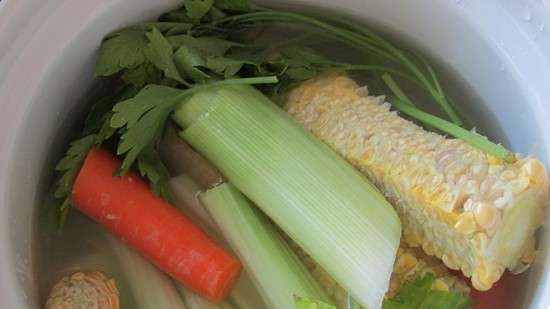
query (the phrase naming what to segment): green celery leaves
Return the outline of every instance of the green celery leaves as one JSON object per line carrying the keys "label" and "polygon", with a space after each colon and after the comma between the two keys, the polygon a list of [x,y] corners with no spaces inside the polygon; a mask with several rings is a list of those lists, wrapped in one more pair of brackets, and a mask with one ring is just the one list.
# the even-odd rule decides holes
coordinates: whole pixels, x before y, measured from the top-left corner
{"label": "green celery leaves", "polygon": [[168,77],[173,79],[181,83],[186,83],[183,79],[178,70],[174,61],[173,56],[173,51],[172,46],[166,38],[162,34],[158,29],[154,28],[152,31],[147,33],[146,35],[150,42],[149,43],[145,52],[147,59],[152,63]]}
{"label": "green celery leaves", "polygon": [[182,96],[182,91],[171,87],[152,85],[148,85],[139,92],[135,97],[121,102],[113,107],[114,114],[111,119],[110,123],[111,127],[123,130],[117,150],[117,155],[125,155],[123,162],[118,173],[123,174],[130,168],[143,150],[154,145],[160,134],[165,122],[174,106]]}
{"label": "green celery leaves", "polygon": [[141,64],[145,61],[145,50],[147,47],[148,41],[143,31],[129,29],[118,32],[103,42],[95,72],[97,76],[108,76],[118,72],[123,69],[129,68],[134,68]]}
{"label": "green celery leaves", "polygon": [[212,7],[214,3],[214,0],[185,0],[184,4],[187,11],[187,14],[189,18],[199,20],[200,19],[208,13]]}
{"label": "green celery leaves", "polygon": [[471,300],[464,296],[456,293],[439,291],[432,290],[432,286],[435,279],[434,274],[428,273],[422,277],[417,279],[410,283],[405,284],[401,289],[398,295],[390,299],[386,299],[383,304],[383,309],[465,309],[471,307]]}

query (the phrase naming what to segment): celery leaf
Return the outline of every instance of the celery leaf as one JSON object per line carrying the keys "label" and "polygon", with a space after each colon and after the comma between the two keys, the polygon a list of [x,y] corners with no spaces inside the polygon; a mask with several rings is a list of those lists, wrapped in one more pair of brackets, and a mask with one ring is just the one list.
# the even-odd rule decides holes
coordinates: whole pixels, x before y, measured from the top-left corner
{"label": "celery leaf", "polygon": [[222,56],[227,53],[230,48],[242,46],[242,44],[214,37],[209,36],[197,37],[190,36],[190,35],[183,34],[181,35],[170,36],[168,40],[174,48],[177,48],[184,45],[195,49],[205,56]]}
{"label": "celery leaf", "polygon": [[436,291],[432,290],[432,286],[435,279],[434,274],[428,273],[424,276],[404,285],[396,296],[385,300],[382,309],[465,309],[471,307],[471,300],[461,294],[450,292]]}
{"label": "celery leaf", "polygon": [[257,66],[257,64],[251,61],[236,59],[229,58],[225,57],[208,57],[206,60],[206,67],[211,70],[221,75],[225,78],[229,78],[234,76],[242,69],[243,65],[248,64],[252,65]]}
{"label": "celery leaf", "polygon": [[156,146],[156,140],[155,143],[148,146],[137,156],[137,167],[141,175],[149,180],[151,190],[158,196],[159,196],[166,200],[171,200],[171,195],[167,183],[170,175],[167,168],[160,158],[158,150]]}
{"label": "celery leaf", "polygon": [[214,3],[214,0],[186,0],[184,3],[185,7],[187,11],[187,15],[192,19],[194,19],[198,20],[208,13],[208,12],[212,7]]}
{"label": "celery leaf", "polygon": [[101,46],[98,62],[95,69],[95,74],[98,76],[108,76],[116,73],[125,68],[133,68],[141,64],[146,61],[144,52],[147,47],[147,39],[143,31],[128,29],[117,32],[103,42]]}
{"label": "celery leaf", "polygon": [[90,134],[72,142],[64,157],[56,164],[56,170],[63,173],[56,184],[55,197],[58,198],[63,198],[70,195],[74,181],[83,162],[88,151],[93,147],[95,139],[95,134]]}
{"label": "celery leaf", "polygon": [[196,82],[203,82],[211,77],[198,68],[206,64],[205,60],[202,54],[195,48],[186,45],[182,45],[176,52],[174,55],[174,61],[177,67],[185,76],[190,78]]}
{"label": "celery leaf", "polygon": [[117,149],[117,155],[124,155],[124,159],[117,173],[124,174],[132,165],[143,150],[154,143],[174,106],[181,97],[183,91],[175,88],[155,85],[147,85],[133,98],[117,103],[113,108],[114,114],[111,119],[110,123],[111,127],[123,130]]}
{"label": "celery leaf", "polygon": [[184,84],[186,83],[183,79],[178,70],[174,62],[172,45],[168,41],[157,28],[153,28],[152,31],[145,33],[150,42],[145,50],[145,54],[148,60],[155,65],[158,69],[162,71],[166,77],[171,78],[179,82]]}
{"label": "celery leaf", "polygon": [[246,0],[216,0],[214,5],[218,8],[223,10],[234,11],[246,12],[251,10],[252,8],[250,1]]}
{"label": "celery leaf", "polygon": [[161,82],[162,78],[162,72],[149,62],[146,62],[133,69],[129,69],[125,70],[121,77],[124,82],[133,86],[137,88],[140,88],[147,84],[157,84]]}

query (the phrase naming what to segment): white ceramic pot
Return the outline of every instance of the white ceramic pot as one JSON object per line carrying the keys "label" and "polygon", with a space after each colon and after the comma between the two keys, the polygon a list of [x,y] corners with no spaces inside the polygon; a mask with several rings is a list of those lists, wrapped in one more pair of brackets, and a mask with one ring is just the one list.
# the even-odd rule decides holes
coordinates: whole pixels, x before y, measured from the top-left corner
{"label": "white ceramic pot", "polygon": [[[92,83],[93,67],[101,37],[111,30],[153,17],[178,4],[177,0],[105,0],[85,1],[63,0],[1,0],[0,5],[0,308],[39,309],[33,246],[38,208],[56,156],[61,153],[67,130],[74,122],[74,113],[80,110],[79,100]],[[301,0],[285,2],[272,1],[276,6],[307,5],[336,9],[352,17],[363,19],[403,35],[459,74],[465,82],[485,104],[477,109],[490,121],[490,126],[509,147],[519,152],[531,152],[550,165],[550,0],[338,0]],[[541,254],[531,270],[523,291],[517,291],[523,308],[550,309],[550,230],[547,226],[540,234]]]}

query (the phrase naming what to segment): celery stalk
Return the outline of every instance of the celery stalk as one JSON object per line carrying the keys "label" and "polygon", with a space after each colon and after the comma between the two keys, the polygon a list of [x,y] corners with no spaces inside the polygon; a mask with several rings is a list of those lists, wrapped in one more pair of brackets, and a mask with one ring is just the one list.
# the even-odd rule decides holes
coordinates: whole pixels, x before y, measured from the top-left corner
{"label": "celery stalk", "polygon": [[294,308],[294,295],[301,295],[324,300],[328,299],[324,293],[298,258],[281,237],[277,230],[259,210],[255,209],[247,199],[234,187],[228,183],[224,183],[201,194],[201,200],[243,263],[246,270],[252,277],[256,286],[270,309],[283,309]]}
{"label": "celery stalk", "polygon": [[177,290],[174,282],[165,274],[158,269],[148,261],[112,235],[105,233],[107,239],[110,246],[113,250],[125,275],[134,298],[140,309],[187,309],[181,296]]}
{"label": "celery stalk", "polygon": [[184,299],[188,309],[240,309],[242,308],[235,307],[228,302],[224,301],[218,304],[213,303],[208,301],[197,294],[184,287],[180,285],[178,288],[180,292]]}
{"label": "celery stalk", "polygon": [[208,89],[192,96],[177,107],[173,119],[184,129],[179,135],[216,166],[225,177],[259,207],[343,286],[364,307],[372,309],[380,308],[388,285],[401,233],[400,223],[395,211],[373,184],[335,153],[307,132],[261,93],[251,86],[229,86]]}
{"label": "celery stalk", "polygon": [[[169,180],[169,187],[174,198],[174,205],[180,209],[183,213],[193,219],[193,221],[201,226],[212,237],[225,247],[231,250],[230,246],[225,240],[218,226],[213,220],[208,212],[200,202],[198,196],[201,190],[191,177],[184,174]],[[263,309],[267,307],[255,287],[249,273],[245,270],[239,278],[228,297],[228,301],[234,304],[237,309]]]}
{"label": "celery stalk", "polygon": [[174,198],[174,206],[178,207],[184,214],[190,218],[210,235],[220,242],[225,242],[223,237],[219,228],[213,220],[208,212],[200,202],[199,199],[199,195],[202,191],[201,189],[191,177],[185,174],[183,174],[172,178],[167,182],[171,193]]}

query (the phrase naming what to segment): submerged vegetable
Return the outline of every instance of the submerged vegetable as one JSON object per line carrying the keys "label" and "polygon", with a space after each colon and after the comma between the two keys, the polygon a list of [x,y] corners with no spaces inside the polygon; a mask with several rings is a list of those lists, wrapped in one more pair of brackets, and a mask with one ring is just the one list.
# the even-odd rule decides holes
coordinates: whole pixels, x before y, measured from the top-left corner
{"label": "submerged vegetable", "polygon": [[[389,290],[386,294],[386,299],[396,296],[405,284],[422,277],[428,272],[435,276],[432,286],[433,290],[460,294],[467,298],[470,290],[463,279],[449,272],[442,262],[433,257],[428,256],[418,249],[411,248],[401,243],[391,277]],[[197,222],[202,222],[214,233],[220,233],[219,228],[205,209],[198,201],[198,192],[201,191],[191,178],[185,174],[171,179],[169,183],[176,201],[181,201],[175,205],[183,205],[185,213],[194,213],[197,217]],[[342,287],[312,258],[301,248],[287,236],[281,234],[305,266],[330,298],[330,302],[335,304],[337,308],[348,308],[349,298],[346,290]],[[200,163],[204,159],[193,151],[189,153],[189,148],[183,146],[184,142],[180,140],[174,140],[173,137],[167,137],[173,140],[168,147],[174,151],[173,156],[186,161],[191,157],[195,159],[198,155]],[[220,178],[219,174],[211,164],[207,163],[200,168],[209,172],[202,175],[202,182],[207,184],[206,187],[212,187],[212,183],[208,184],[208,179],[215,181]],[[242,224],[228,225],[231,219],[221,220],[232,229],[243,230]],[[232,211],[227,202],[222,201],[219,206],[225,205],[223,211]],[[253,252],[257,252],[262,245],[254,246]],[[235,217],[234,212],[228,217]],[[174,132],[166,132],[168,136]],[[439,307],[433,308],[434,309],[446,309]],[[265,268],[262,263],[261,270]],[[241,238],[239,233],[236,238]],[[173,164],[169,160],[167,164]],[[185,172],[185,168],[179,172]],[[238,287],[232,292],[235,293]],[[231,186],[227,184],[222,186]],[[216,190],[224,190],[216,188]]]}
{"label": "submerged vegetable", "polygon": [[[103,42],[96,74],[110,87],[93,105],[80,133],[56,168],[59,173],[54,196],[59,200],[57,212],[62,224],[71,203],[71,191],[76,193],[75,204],[93,217],[131,242],[145,224],[145,216],[158,214],[155,207],[145,207],[126,212],[124,221],[102,209],[129,206],[123,199],[114,207],[109,194],[122,182],[137,178],[135,172],[116,180],[110,174],[125,175],[132,167],[149,180],[152,192],[169,200],[166,184],[169,174],[159,152],[160,137],[172,115],[183,129],[182,136],[207,157],[242,191],[317,261],[363,305],[371,309],[379,308],[386,291],[400,235],[400,223],[390,206],[374,187],[331,151],[302,130],[263,96],[250,87],[223,86],[241,84],[260,84],[257,88],[273,98],[280,98],[289,85],[308,79],[327,70],[347,70],[389,73],[409,81],[431,96],[451,122],[460,126],[462,122],[450,99],[444,93],[432,68],[422,57],[399,48],[365,27],[342,18],[309,16],[302,14],[258,8],[245,1],[202,1],[186,0],[183,7],[162,15],[158,21],[140,24],[109,34]],[[505,266],[520,266],[518,254],[504,254],[508,247],[496,246],[509,237],[514,248],[524,254],[532,243],[528,241],[520,251],[517,247],[535,229],[534,218],[540,195],[515,202],[530,205],[528,211],[496,210],[482,203],[466,211],[465,196],[456,197],[460,217],[430,218],[436,221],[435,233],[419,223],[426,221],[412,209],[405,223],[405,238],[416,246],[425,240],[424,249],[441,257],[449,266],[462,267],[465,274],[481,264],[471,249],[476,246],[463,246],[464,234],[482,245],[489,237],[494,245],[482,252],[501,259],[476,275],[477,287],[488,287]],[[291,38],[298,46],[275,48],[271,42],[265,46],[246,39],[266,25],[285,24],[301,25],[335,42],[348,45],[367,55],[367,63],[343,63],[325,58],[314,49],[295,37]],[[434,192],[419,186],[421,192],[399,192],[400,186],[408,186],[407,179],[400,182],[389,163],[396,156],[385,148],[355,159],[353,163],[364,168],[364,162],[379,156],[383,163],[370,174],[394,198],[400,198],[412,204]],[[83,164],[85,173],[87,152],[102,144],[111,145],[122,159],[119,167],[114,162],[104,174],[105,182],[85,182],[87,193],[101,189],[90,205],[88,193],[82,195],[82,183],[75,180]],[[454,308],[452,302],[436,297],[427,289],[429,279],[415,281],[406,297],[396,298],[389,308]],[[133,242],[166,270],[180,271],[180,264],[169,263],[164,253],[165,248],[175,251],[180,242],[163,247],[155,247],[152,240],[141,237]],[[411,117],[466,140],[472,136],[442,120],[406,106],[401,107],[399,100],[395,105]],[[474,144],[487,154],[475,152],[497,166],[505,165],[497,159],[514,160],[508,150],[476,137]],[[536,160],[526,160],[520,171],[530,175],[529,185],[547,176]],[[351,135],[380,134],[374,146],[381,145],[396,132],[375,127],[358,128]],[[226,284],[214,291],[201,287],[215,294],[212,298],[222,297],[236,274],[236,261],[223,257],[228,262]],[[154,205],[162,204],[139,180],[139,202],[155,200]],[[442,235],[451,237],[463,251],[452,247],[455,257],[442,250],[452,250],[440,245]],[[172,236],[164,226],[169,220],[164,218],[152,225],[166,237]],[[427,185],[437,185],[439,178],[424,179],[432,171],[430,167],[419,172]],[[322,305],[315,300],[302,298],[301,306],[312,309]],[[347,143],[343,147],[355,151],[370,141],[366,138],[358,143]],[[511,196],[499,192],[490,200],[496,205]],[[189,174],[200,174],[202,164],[179,164],[194,171]],[[194,274],[187,279],[195,285],[206,284]],[[333,126],[335,131],[341,130],[356,119]],[[495,235],[487,225],[505,226]],[[334,93],[346,94],[349,89],[333,87]],[[311,93],[304,96],[305,103],[317,95]],[[511,229],[516,225],[523,226],[519,234]],[[416,147],[404,157],[415,157]],[[445,208],[447,204],[439,201],[435,208]],[[525,182],[519,181],[510,186],[521,187]],[[494,218],[504,218],[500,225]],[[348,141],[344,135],[335,138]],[[478,187],[493,185],[483,182]],[[171,217],[172,211],[162,210]],[[406,170],[418,171],[405,165]],[[460,306],[462,299],[454,298]]]}
{"label": "submerged vegetable", "polygon": [[[113,236],[105,233],[105,236],[109,243],[109,247],[113,250],[124,275],[125,275],[131,292],[137,304],[139,309],[187,309],[173,281],[164,273],[132,249]],[[128,305],[122,304],[124,309]]]}
{"label": "submerged vegetable", "polygon": [[320,300],[295,295],[294,297],[295,309],[336,309],[336,307],[332,305],[326,303]]}
{"label": "submerged vegetable", "polygon": [[120,162],[105,150],[91,149],[76,180],[72,196],[73,201],[77,208],[129,244],[150,260],[157,266],[183,284],[213,301],[219,301],[227,295],[238,276],[240,271],[240,263],[216,244],[203,232],[174,208],[153,194],[143,180],[133,172],[119,178],[113,176]]}
{"label": "submerged vegetable", "polygon": [[[174,198],[174,205],[191,218],[221,244],[230,249],[231,247],[224,238],[222,233],[205,208],[200,202],[198,197],[200,192],[202,191],[191,177],[183,174],[169,180],[169,186]],[[267,307],[253,284],[253,280],[247,270],[245,269],[241,274],[230,294],[226,300],[239,309],[262,309]],[[220,179],[219,175],[211,165],[208,164],[203,167],[207,167],[212,173],[203,174],[200,182],[207,185],[208,188],[214,185],[207,180],[212,180],[216,181]],[[187,150],[180,152],[180,159],[186,159],[189,154]],[[181,139],[175,144],[180,144],[184,143]],[[212,174],[217,176],[211,178]]]}
{"label": "submerged vegetable", "polygon": [[229,183],[224,183],[201,194],[201,200],[220,228],[227,239],[242,261],[246,270],[252,277],[259,291],[270,309],[283,309],[292,308],[293,302],[293,295],[301,295],[327,301],[329,300],[304,266],[264,215],[254,208],[248,200]]}
{"label": "submerged vegetable", "polygon": [[186,308],[189,309],[241,309],[241,308],[233,306],[230,302],[226,301],[217,304],[210,302],[182,286],[178,286],[181,294],[185,300]]}
{"label": "submerged vegetable", "polygon": [[51,291],[45,306],[46,309],[62,309],[71,308],[94,309],[119,309],[119,293],[114,280],[110,279],[104,274],[100,272],[78,272],[62,278],[59,282],[55,284]]}
{"label": "submerged vegetable", "polygon": [[471,301],[467,298],[459,294],[433,290],[432,288],[435,279],[433,275],[429,273],[421,278],[419,278],[410,283],[406,284],[396,296],[384,301],[383,309],[422,309],[426,308],[457,309],[465,309],[471,307]]}
{"label": "submerged vegetable", "polygon": [[382,189],[393,203],[402,220],[405,242],[411,246],[422,246],[425,252],[442,259],[449,268],[459,270],[472,279],[473,286],[480,290],[487,290],[500,278],[506,268],[521,271],[524,264],[532,261],[534,253],[534,232],[542,223],[544,206],[549,197],[549,181],[546,170],[538,160],[528,158],[512,163],[505,162],[472,147],[461,140],[446,138],[435,133],[431,133],[389,111],[391,105],[383,102],[383,98],[370,96],[347,76],[327,75],[306,82],[296,88],[288,95],[285,107],[289,114],[367,175]]}
{"label": "submerged vegetable", "polygon": [[[433,291],[439,291],[453,293],[467,298],[470,293],[470,288],[461,277],[451,273],[442,262],[433,257],[428,256],[419,249],[411,248],[402,243],[397,253],[396,259],[390,281],[390,287],[385,296],[386,299],[395,297],[405,285],[430,273],[435,277],[432,286]],[[300,258],[331,299],[331,303],[335,304],[337,308],[348,308],[350,304],[349,293],[333,278],[313,259],[298,246],[293,242],[290,241],[290,245],[293,250]],[[431,309],[447,309],[445,308],[435,307]]]}
{"label": "submerged vegetable", "polygon": [[231,86],[207,90],[192,97],[178,108],[174,118],[184,129],[181,136],[208,159],[240,190],[257,205],[347,289],[365,306],[372,309],[380,307],[384,295],[388,287],[390,275],[400,236],[400,226],[398,218],[389,204],[374,186],[337,155],[302,129],[275,105],[254,88],[246,86]]}

